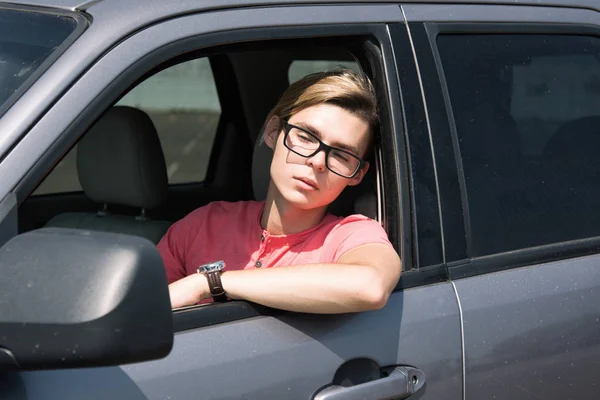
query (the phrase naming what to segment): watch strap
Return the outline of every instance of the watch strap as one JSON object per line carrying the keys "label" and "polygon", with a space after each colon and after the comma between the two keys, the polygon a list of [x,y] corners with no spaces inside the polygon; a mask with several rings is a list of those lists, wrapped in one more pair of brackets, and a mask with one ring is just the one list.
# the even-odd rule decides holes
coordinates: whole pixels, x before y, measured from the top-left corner
{"label": "watch strap", "polygon": [[224,288],[223,288],[220,275],[221,275],[220,271],[211,271],[206,274],[207,279],[210,291],[213,298],[215,302],[225,302],[227,299]]}

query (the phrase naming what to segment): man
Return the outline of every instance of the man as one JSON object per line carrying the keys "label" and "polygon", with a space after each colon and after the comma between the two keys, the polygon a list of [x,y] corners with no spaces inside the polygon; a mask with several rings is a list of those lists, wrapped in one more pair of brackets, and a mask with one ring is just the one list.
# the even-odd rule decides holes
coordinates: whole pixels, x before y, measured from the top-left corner
{"label": "man", "polygon": [[401,274],[401,261],[380,224],[364,216],[336,217],[327,213],[327,206],[336,199],[346,186],[359,185],[370,165],[364,160],[373,145],[375,131],[378,119],[376,97],[372,86],[368,80],[349,70],[310,75],[291,85],[268,116],[264,127],[263,140],[274,152],[270,170],[271,179],[265,201],[213,202],[194,211],[173,225],[158,245],[167,270],[172,307],[177,308],[204,302],[213,297],[217,302],[226,299],[243,299],[274,308],[311,313],[342,313],[379,309],[385,305]]}

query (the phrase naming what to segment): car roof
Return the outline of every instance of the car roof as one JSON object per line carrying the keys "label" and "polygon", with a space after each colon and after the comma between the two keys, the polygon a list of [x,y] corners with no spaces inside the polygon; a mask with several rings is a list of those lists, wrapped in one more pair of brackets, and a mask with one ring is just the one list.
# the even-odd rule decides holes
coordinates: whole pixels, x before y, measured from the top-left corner
{"label": "car roof", "polygon": [[[540,6],[556,6],[593,9],[600,11],[600,2],[596,0],[482,0],[412,0],[405,1],[393,0],[194,0],[190,1],[169,1],[168,4],[174,15],[186,11],[197,11],[254,6],[307,4],[362,3],[394,3],[403,4],[414,3],[461,4],[529,5]],[[164,4],[164,0],[82,0],[13,0],[5,5],[13,4],[39,6],[71,10],[92,10],[94,6],[101,3],[104,9],[107,7],[114,8],[115,12],[123,12],[136,7],[139,3],[149,8]]]}

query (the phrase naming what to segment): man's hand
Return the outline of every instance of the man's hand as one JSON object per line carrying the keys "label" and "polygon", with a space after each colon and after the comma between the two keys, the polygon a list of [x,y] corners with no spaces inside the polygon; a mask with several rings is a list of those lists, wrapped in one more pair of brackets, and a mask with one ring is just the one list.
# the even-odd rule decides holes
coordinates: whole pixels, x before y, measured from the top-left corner
{"label": "man's hand", "polygon": [[[263,269],[224,271],[220,277],[228,297],[232,299],[242,299],[274,308],[297,312],[329,314],[334,313],[357,312],[380,309],[385,306],[400,276],[402,269],[401,260],[393,248],[383,244],[367,244],[348,251],[338,259],[338,263],[297,265]],[[193,305],[211,296],[207,280],[204,275],[196,273],[173,283],[169,286],[172,308],[176,308]]]}
{"label": "man's hand", "polygon": [[202,274],[197,273],[181,279],[169,285],[169,290],[172,309],[193,305],[203,300],[211,297],[210,291],[206,277]]}

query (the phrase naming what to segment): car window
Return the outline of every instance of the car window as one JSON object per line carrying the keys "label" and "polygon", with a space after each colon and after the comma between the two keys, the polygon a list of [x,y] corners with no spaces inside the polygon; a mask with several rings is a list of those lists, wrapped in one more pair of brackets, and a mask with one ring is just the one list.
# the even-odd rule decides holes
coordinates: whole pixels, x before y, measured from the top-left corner
{"label": "car window", "polygon": [[165,157],[170,184],[181,183],[200,182],[204,181],[221,110],[213,75],[208,58],[201,58],[179,64],[160,72],[142,83],[120,100],[117,105],[126,105],[138,108],[146,112],[152,119],[157,129]]}
{"label": "car window", "polygon": [[0,9],[0,115],[4,112],[35,77],[35,72],[43,68],[44,62],[61,51],[61,45],[75,30],[77,26],[76,20],[68,16],[18,10]]}
{"label": "car window", "polygon": [[330,70],[342,67],[352,69],[353,71],[360,72],[360,68],[357,62],[351,61],[314,60],[294,60],[290,65],[288,72],[288,82],[291,84],[305,76],[312,73]]}
{"label": "car window", "polygon": [[501,35],[440,35],[437,41],[455,122],[465,183],[469,215],[471,256],[476,256],[596,236],[600,236],[600,186],[597,181],[600,176],[600,136],[597,131],[600,124],[600,38],[570,35]]}
{"label": "car window", "polygon": [[[202,58],[181,63],[166,69],[152,76],[138,85],[120,99],[117,105],[130,106],[143,110],[150,116],[157,130],[162,146],[166,164],[169,184],[204,182],[221,110],[213,75],[208,58]],[[81,186],[77,177],[76,146],[57,166],[38,188],[34,194],[42,194],[81,191]]]}

